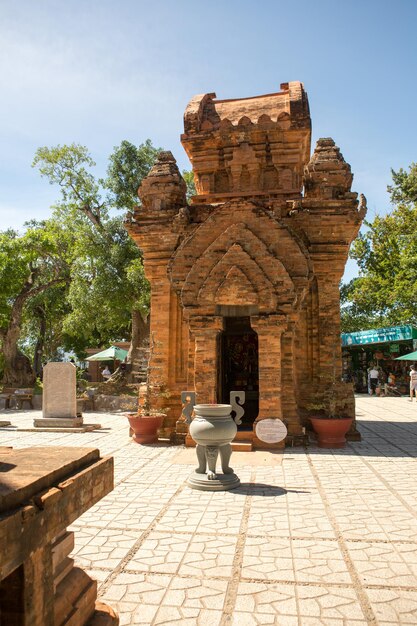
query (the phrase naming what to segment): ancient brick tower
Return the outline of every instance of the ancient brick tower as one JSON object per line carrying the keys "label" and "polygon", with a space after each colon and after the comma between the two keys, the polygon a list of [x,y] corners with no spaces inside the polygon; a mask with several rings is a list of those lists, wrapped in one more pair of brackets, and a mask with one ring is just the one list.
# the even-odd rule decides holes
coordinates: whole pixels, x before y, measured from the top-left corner
{"label": "ancient brick tower", "polygon": [[[217,100],[214,93],[194,97],[185,110],[182,143],[192,163],[197,193],[187,205],[186,187],[171,153],[164,151],[138,191],[142,204],[126,224],[130,234],[143,252],[146,274],[151,284],[151,344],[150,386],[153,408],[169,406],[164,432],[173,439],[183,425],[175,425],[181,413],[180,391],[196,390],[198,403],[229,402],[229,391],[245,389],[247,399],[244,426],[250,436],[255,422],[265,418],[285,419],[290,437],[301,433],[308,414],[306,409],[317,389],[333,380],[338,400],[344,403],[344,414],[353,412],[353,387],[341,383],[339,287],[351,242],[355,238],[365,213],[364,201],[358,208],[357,194],[351,192],[352,172],[332,139],[320,139],[310,158],[311,124],[307,95],[301,82],[282,83],[280,93],[242,99]],[[263,445],[253,433],[253,445]]]}

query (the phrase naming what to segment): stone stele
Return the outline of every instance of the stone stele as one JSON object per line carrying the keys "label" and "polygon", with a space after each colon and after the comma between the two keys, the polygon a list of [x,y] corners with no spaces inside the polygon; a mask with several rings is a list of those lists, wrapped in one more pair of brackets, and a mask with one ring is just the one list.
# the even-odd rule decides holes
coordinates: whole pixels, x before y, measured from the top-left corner
{"label": "stone stele", "polygon": [[78,427],[82,426],[83,420],[81,416],[77,416],[76,389],[76,369],[74,365],[70,363],[51,362],[46,365],[43,371],[43,418],[34,420],[35,427],[59,428]]}

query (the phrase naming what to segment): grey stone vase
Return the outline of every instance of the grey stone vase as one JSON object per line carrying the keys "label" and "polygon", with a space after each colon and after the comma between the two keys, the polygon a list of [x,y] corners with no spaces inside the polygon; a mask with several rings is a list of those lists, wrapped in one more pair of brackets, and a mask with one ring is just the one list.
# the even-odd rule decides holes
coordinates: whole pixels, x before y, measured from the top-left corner
{"label": "grey stone vase", "polygon": [[[191,423],[189,431],[191,436],[197,445],[196,450],[197,454],[198,466],[194,473],[188,478],[188,484],[192,489],[218,491],[229,490],[240,486],[240,481],[229,464],[232,452],[231,443],[237,433],[237,427],[231,416],[232,406],[225,404],[198,404],[194,406],[195,417]],[[217,459],[220,454],[222,473],[216,473]]]}

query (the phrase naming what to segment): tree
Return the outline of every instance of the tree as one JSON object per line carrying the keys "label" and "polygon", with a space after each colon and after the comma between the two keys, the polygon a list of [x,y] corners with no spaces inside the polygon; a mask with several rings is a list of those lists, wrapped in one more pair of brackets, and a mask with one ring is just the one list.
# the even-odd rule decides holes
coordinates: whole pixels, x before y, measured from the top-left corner
{"label": "tree", "polygon": [[[39,224],[34,221],[26,225],[27,230],[23,236],[11,231],[3,234],[2,258],[0,263],[2,295],[0,299],[0,338],[7,356],[4,382],[23,384],[22,374],[11,374],[13,368],[26,372],[25,384],[29,384],[34,375],[40,375],[42,358],[53,358],[63,348],[83,356],[88,345],[104,346],[110,342],[132,338],[128,361],[134,362],[139,344],[149,330],[149,285],[144,275],[141,252],[129,237],[123,226],[123,215],[117,215],[117,210],[133,210],[138,203],[137,188],[155,161],[160,150],[148,140],[137,147],[125,140],[110,155],[106,178],[100,179],[94,173],[95,164],[86,147],[77,144],[38,148],[33,163],[43,177],[60,189],[60,198],[54,206],[51,219]],[[186,172],[189,191],[193,193],[193,174]],[[21,350],[33,360],[34,372]],[[37,245],[32,244],[37,236]]]}
{"label": "tree", "polygon": [[109,158],[109,164],[107,170],[107,178],[103,181],[101,181],[103,185],[110,193],[108,197],[109,204],[124,211],[132,211],[139,202],[137,192],[141,182],[146,176],[157,159],[159,152],[163,149],[154,147],[148,138],[145,142],[137,147],[124,139],[119,146],[115,147]]}
{"label": "tree", "polygon": [[3,384],[15,386],[27,386],[33,384],[34,374],[29,360],[19,348],[25,308],[29,303],[52,287],[65,284],[69,280],[67,251],[64,234],[61,228],[53,221],[45,221],[40,223],[32,222],[23,235],[11,230],[0,233],[0,335],[3,353]]}
{"label": "tree", "polygon": [[67,347],[72,347],[81,353],[91,343],[101,346],[110,341],[132,338],[127,362],[133,362],[140,342],[147,329],[147,316],[149,308],[149,286],[144,276],[141,254],[124,229],[122,216],[115,216],[113,209],[132,210],[138,201],[137,190],[142,178],[146,176],[156,159],[159,152],[149,140],[137,147],[125,140],[111,153],[106,179],[97,179],[92,172],[95,164],[85,147],[74,144],[69,146],[43,147],[37,151],[33,164],[50,183],[60,186],[61,198],[54,208],[54,216],[76,232],[74,255],[68,298],[71,310],[62,323]]}
{"label": "tree", "polygon": [[193,171],[183,170],[182,175],[186,184],[186,195],[187,201],[190,201],[193,196],[197,194],[195,184],[194,175]]}
{"label": "tree", "polygon": [[368,328],[388,325],[417,324],[417,269],[416,265],[417,251],[417,164],[412,164],[407,172],[401,169],[397,172],[392,171],[393,183],[388,189],[395,208],[385,216],[376,216],[373,222],[365,222],[368,230],[354,242],[350,255],[359,265],[360,275],[342,289],[342,323],[344,331],[356,330],[358,325],[366,324]]}
{"label": "tree", "polygon": [[21,335],[24,339],[24,351],[33,364],[34,375],[41,378],[42,372],[42,364],[46,361],[59,359],[66,342],[66,337],[63,331],[64,318],[70,313],[70,306],[68,300],[68,294],[70,282],[70,276],[64,284],[53,285],[29,300],[26,305],[24,311]]}
{"label": "tree", "polygon": [[409,173],[402,168],[397,172],[391,170],[393,180],[394,184],[387,187],[391,197],[391,202],[398,205],[415,206],[417,205],[417,163],[412,163],[409,167]]}
{"label": "tree", "polygon": [[99,238],[84,240],[80,238],[77,245],[77,258],[73,266],[72,279],[68,295],[70,311],[64,320],[63,328],[66,348],[72,347],[80,354],[90,343],[100,346],[116,341],[127,340],[134,334],[128,362],[132,362],[139,345],[147,331],[147,317],[149,309],[149,285],[145,277],[140,252],[123,227],[122,218],[116,217],[106,222],[107,237],[105,241]]}

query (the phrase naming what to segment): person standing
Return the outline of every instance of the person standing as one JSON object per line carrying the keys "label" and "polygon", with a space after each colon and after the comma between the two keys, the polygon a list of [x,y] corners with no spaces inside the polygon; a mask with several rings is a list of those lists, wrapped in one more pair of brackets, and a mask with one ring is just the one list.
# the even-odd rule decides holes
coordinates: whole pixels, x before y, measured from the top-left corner
{"label": "person standing", "polygon": [[376,392],[376,388],[378,384],[379,378],[379,372],[374,365],[371,370],[369,372],[369,381],[370,395],[372,395]]}
{"label": "person standing", "polygon": [[411,367],[410,374],[409,372],[410,380],[410,397],[409,401],[412,402],[413,400],[413,394],[415,394],[416,398],[416,402],[417,400],[417,367],[414,363]]}
{"label": "person standing", "polygon": [[104,369],[101,372],[101,374],[105,381],[107,381],[111,376],[112,375],[110,371],[108,366],[106,365]]}

